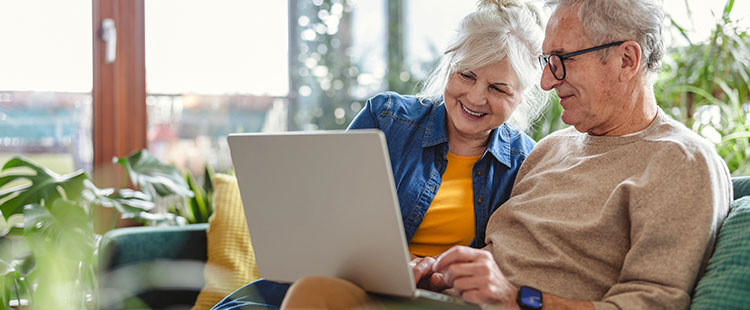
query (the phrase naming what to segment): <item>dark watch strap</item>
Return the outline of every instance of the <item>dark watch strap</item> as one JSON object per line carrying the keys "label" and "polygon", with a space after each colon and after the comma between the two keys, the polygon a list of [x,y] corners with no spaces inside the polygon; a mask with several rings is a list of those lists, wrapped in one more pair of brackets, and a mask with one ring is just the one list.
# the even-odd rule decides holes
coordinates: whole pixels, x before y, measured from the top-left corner
{"label": "dark watch strap", "polygon": [[542,296],[542,292],[532,287],[526,286],[521,286],[518,291],[517,302],[521,310],[538,310],[542,309],[543,303]]}

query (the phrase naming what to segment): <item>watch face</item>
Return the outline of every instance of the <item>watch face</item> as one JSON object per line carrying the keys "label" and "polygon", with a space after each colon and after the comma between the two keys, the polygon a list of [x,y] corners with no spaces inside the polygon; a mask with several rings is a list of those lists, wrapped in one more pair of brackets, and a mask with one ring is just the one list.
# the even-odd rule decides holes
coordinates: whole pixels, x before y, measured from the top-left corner
{"label": "watch face", "polygon": [[519,303],[527,307],[535,309],[541,309],[542,305],[542,293],[535,289],[523,286],[520,289],[519,299]]}

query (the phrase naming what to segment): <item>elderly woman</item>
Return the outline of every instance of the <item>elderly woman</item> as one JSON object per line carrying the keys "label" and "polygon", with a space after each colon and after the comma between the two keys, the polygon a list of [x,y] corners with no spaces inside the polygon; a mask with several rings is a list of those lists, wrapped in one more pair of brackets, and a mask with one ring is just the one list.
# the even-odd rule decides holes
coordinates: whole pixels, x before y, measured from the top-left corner
{"label": "elderly woman", "polygon": [[[481,0],[476,11],[464,17],[440,64],[427,80],[423,89],[417,96],[406,96],[388,92],[373,97],[349,126],[350,130],[365,128],[378,128],[385,133],[409,249],[415,266],[427,263],[435,256],[456,245],[484,246],[484,233],[489,217],[509,196],[518,170],[535,143],[532,139],[522,132],[540,113],[545,97],[537,85],[541,75],[540,57],[544,22],[541,10],[531,4],[517,1]],[[286,292],[286,285],[260,280],[237,291],[218,304],[213,309],[234,309],[257,305],[276,305]],[[415,267],[416,280],[428,275]]]}

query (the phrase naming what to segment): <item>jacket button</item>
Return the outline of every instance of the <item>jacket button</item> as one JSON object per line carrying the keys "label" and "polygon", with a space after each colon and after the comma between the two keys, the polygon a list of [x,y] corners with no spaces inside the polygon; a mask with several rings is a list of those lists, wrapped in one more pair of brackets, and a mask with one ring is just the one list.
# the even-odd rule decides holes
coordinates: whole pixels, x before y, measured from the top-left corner
{"label": "jacket button", "polygon": [[477,199],[477,202],[481,204],[484,200],[483,201],[483,197],[482,199],[481,197]]}
{"label": "jacket button", "polygon": [[480,170],[481,171],[477,171],[476,175],[478,176],[482,176],[483,172]]}

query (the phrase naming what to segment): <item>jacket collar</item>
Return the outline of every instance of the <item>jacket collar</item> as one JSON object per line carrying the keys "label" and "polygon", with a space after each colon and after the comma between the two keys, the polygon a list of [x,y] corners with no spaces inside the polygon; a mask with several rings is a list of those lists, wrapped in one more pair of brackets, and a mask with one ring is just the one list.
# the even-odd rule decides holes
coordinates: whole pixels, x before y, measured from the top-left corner
{"label": "jacket collar", "polygon": [[[448,139],[446,125],[446,109],[442,98],[439,104],[437,104],[425,101],[425,104],[432,104],[432,109],[429,116],[422,143],[422,148],[432,147],[444,143],[448,143]],[[510,168],[511,162],[511,158],[510,139],[513,131],[505,123],[490,132],[490,142],[482,158],[488,153],[492,154],[497,161]]]}

